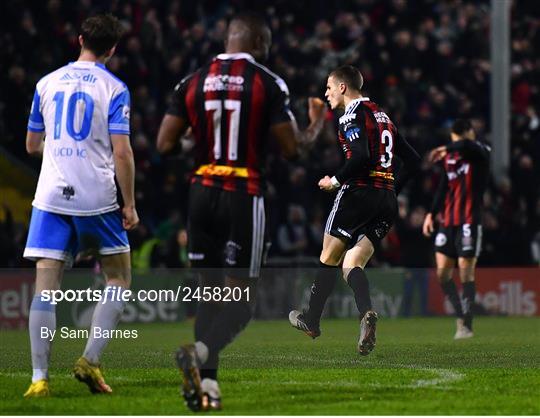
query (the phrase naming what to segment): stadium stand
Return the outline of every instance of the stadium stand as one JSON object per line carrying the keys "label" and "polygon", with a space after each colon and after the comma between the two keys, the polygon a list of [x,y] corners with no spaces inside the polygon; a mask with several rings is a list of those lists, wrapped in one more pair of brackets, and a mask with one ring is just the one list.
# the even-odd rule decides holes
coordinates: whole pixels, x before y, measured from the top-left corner
{"label": "stadium stand", "polygon": [[[78,57],[77,29],[82,19],[95,12],[110,11],[120,18],[128,31],[108,67],[127,83],[132,93],[132,140],[137,166],[137,203],[143,226],[130,237],[134,251],[151,242],[153,249],[145,262],[153,268],[186,265],[181,248],[185,247],[184,216],[186,212],[188,181],[192,163],[188,153],[163,159],[155,150],[156,131],[175,83],[220,52],[228,16],[252,6],[266,15],[274,34],[269,67],[285,79],[291,91],[294,110],[301,124],[306,122],[305,105],[308,95],[323,96],[326,73],[340,64],[350,63],[359,67],[365,76],[366,93],[386,110],[421,154],[446,141],[449,124],[457,117],[471,118],[481,138],[489,139],[489,11],[487,1],[445,0],[348,0],[297,2],[279,0],[250,2],[242,0],[193,2],[160,0],[116,1],[85,0],[63,1],[4,0],[0,8],[0,146],[11,162],[15,158],[37,173],[39,162],[25,155],[24,138],[34,85],[43,74]],[[536,262],[540,220],[540,22],[537,2],[515,2],[512,12],[511,125],[511,165],[506,178],[498,184],[492,181],[484,198],[486,204],[484,249],[480,266],[519,266]],[[318,253],[317,238],[295,237],[295,231],[320,231],[333,197],[318,191],[316,184],[320,176],[333,173],[342,161],[335,137],[334,120],[329,112],[327,124],[316,146],[293,165],[273,156],[268,161],[270,224],[274,245],[271,255],[282,257],[314,256]],[[431,263],[430,245],[415,245],[420,254],[406,250],[420,237],[417,216],[428,208],[439,175],[425,164],[422,172],[400,196],[400,221],[384,241],[372,265],[413,265],[427,268]],[[9,194],[2,192],[0,218],[0,267],[28,266],[21,256],[25,241],[26,213],[18,201],[27,201],[26,188],[19,192],[12,181]],[[2,170],[1,191],[10,181]],[[292,204],[300,215],[291,215]]]}

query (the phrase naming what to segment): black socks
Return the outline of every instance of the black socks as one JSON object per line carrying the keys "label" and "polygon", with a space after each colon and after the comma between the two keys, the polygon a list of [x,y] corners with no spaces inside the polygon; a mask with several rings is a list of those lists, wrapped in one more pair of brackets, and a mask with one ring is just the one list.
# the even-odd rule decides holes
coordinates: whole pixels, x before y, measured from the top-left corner
{"label": "black socks", "polygon": [[[218,303],[200,302],[197,307],[197,310],[195,322],[195,340],[200,341],[211,327],[214,321],[218,316],[222,308]],[[209,352],[208,358],[200,370],[201,379],[208,378],[215,380],[217,380],[217,370],[219,358],[219,352]]]}
{"label": "black socks", "polygon": [[475,281],[470,281],[463,283],[463,296],[462,294],[463,303],[464,325],[468,327],[472,331],[472,326],[473,314],[472,310],[474,301],[475,300],[476,290]]}
{"label": "black socks", "polygon": [[448,298],[453,307],[458,318],[463,318],[463,312],[461,302],[457,290],[455,282],[451,279],[442,283],[441,282],[441,287],[444,293]]}
{"label": "black socks", "polygon": [[319,261],[319,268],[317,272],[316,277],[312,285],[309,303],[309,308],[306,314],[306,320],[311,324],[318,325],[326,302],[333,290],[337,281],[337,267],[324,264]]}
{"label": "black socks", "polygon": [[[204,343],[207,347],[209,351],[208,361],[204,364],[201,373],[205,369],[213,370],[217,368],[217,359],[220,351],[225,347],[243,330],[250,320],[252,316],[251,307],[249,303],[245,301],[227,302],[220,311],[219,314],[207,328],[207,332],[198,340]],[[203,377],[211,377],[206,375]]]}
{"label": "black socks", "polygon": [[369,290],[369,283],[366,275],[363,269],[359,267],[354,267],[349,273],[347,279],[348,284],[354,292],[354,296],[357,307],[360,314],[360,319],[362,319],[366,312],[372,308],[371,300]]}

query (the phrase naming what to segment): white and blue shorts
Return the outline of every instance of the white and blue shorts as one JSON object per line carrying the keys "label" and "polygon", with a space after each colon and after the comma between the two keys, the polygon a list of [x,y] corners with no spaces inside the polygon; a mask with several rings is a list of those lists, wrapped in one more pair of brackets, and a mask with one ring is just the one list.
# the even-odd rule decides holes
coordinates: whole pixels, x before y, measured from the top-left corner
{"label": "white and blue shorts", "polygon": [[93,250],[98,250],[100,255],[111,255],[129,252],[130,248],[126,231],[123,227],[121,214],[119,210],[93,216],[77,216],[58,214],[41,210],[34,207],[32,211],[31,219],[24,257],[33,260],[45,258],[63,261],[70,265],[77,254],[82,251]]}

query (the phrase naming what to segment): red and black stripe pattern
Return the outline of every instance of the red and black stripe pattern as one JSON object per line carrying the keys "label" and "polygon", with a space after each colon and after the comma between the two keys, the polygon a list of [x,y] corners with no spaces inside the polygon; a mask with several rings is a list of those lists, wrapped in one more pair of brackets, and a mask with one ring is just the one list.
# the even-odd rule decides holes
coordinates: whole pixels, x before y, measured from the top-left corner
{"label": "red and black stripe pattern", "polygon": [[481,220],[481,213],[483,190],[483,181],[479,181],[476,165],[472,162],[463,158],[460,152],[449,152],[445,157],[443,163],[447,178],[447,190],[444,201],[443,220],[444,226],[457,226],[465,224],[480,224]]}
{"label": "red and black stripe pattern", "polygon": [[193,131],[195,139],[195,171],[191,181],[209,187],[215,187],[230,191],[239,191],[254,195],[261,195],[264,191],[264,172],[265,158],[268,147],[268,137],[269,129],[272,124],[291,120],[287,87],[282,80],[263,66],[257,63],[247,54],[221,54],[209,64],[182,81],[175,91],[168,113],[186,118]]}
{"label": "red and black stripe pattern", "polygon": [[[354,101],[348,105],[344,115],[340,119],[338,138],[346,159],[350,159],[352,155],[352,149],[348,142],[354,140],[367,141],[369,153],[369,162],[346,183],[367,187],[368,186],[380,189],[394,190],[394,145],[397,140],[397,128],[383,111],[373,102],[368,99],[361,98]],[[356,131],[361,138],[352,137],[347,139],[347,136],[356,136]],[[353,123],[353,129],[350,128]]]}

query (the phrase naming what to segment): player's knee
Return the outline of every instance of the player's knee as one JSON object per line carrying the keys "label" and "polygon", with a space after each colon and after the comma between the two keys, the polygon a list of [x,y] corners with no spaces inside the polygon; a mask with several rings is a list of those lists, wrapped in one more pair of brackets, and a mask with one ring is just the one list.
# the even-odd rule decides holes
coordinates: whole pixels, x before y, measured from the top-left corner
{"label": "player's knee", "polygon": [[131,284],[131,278],[129,277],[114,277],[112,278],[108,277],[106,281],[107,285],[110,286],[114,286],[121,287],[125,289],[129,289]]}
{"label": "player's knee", "polygon": [[320,256],[320,262],[326,265],[331,266],[335,266],[339,265],[340,259],[341,257],[331,253],[323,251]]}
{"label": "player's knee", "polygon": [[436,273],[437,281],[438,279],[439,283],[443,283],[451,280],[452,278],[452,269],[449,269],[439,268]]}
{"label": "player's knee", "polygon": [[342,268],[342,276],[346,283],[348,281],[348,277],[351,271],[355,268],[359,268],[363,270],[365,268],[362,266],[357,266],[345,265],[345,261]]}

